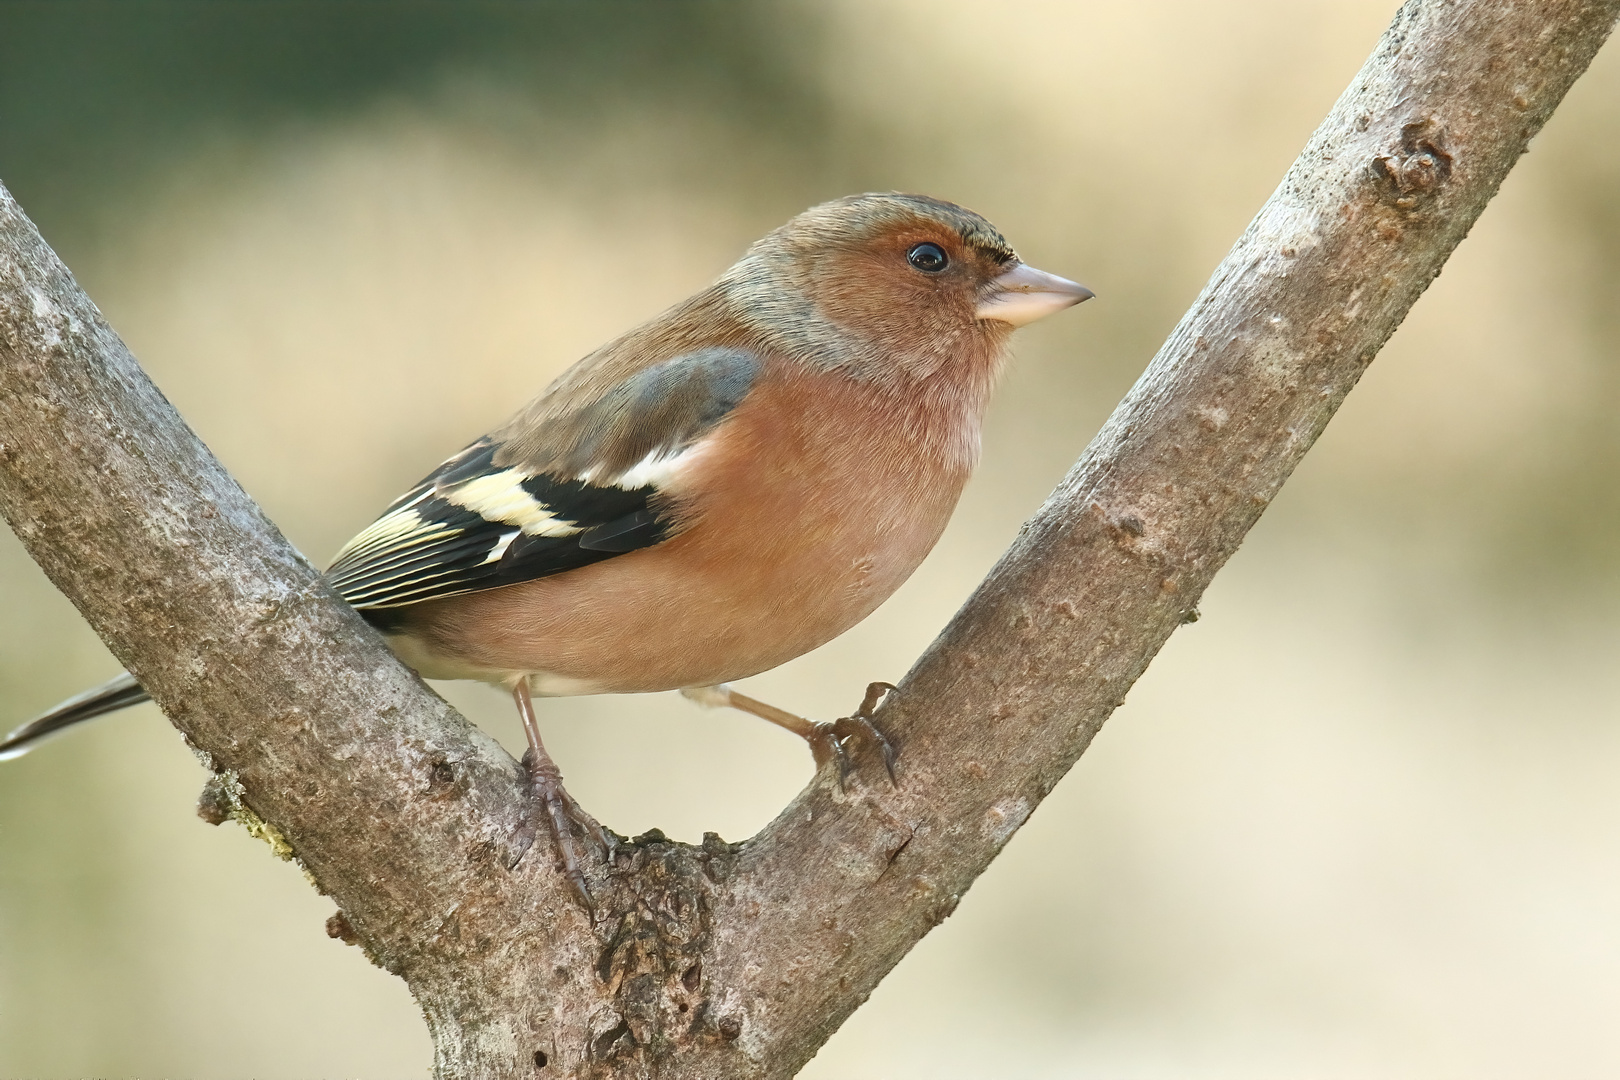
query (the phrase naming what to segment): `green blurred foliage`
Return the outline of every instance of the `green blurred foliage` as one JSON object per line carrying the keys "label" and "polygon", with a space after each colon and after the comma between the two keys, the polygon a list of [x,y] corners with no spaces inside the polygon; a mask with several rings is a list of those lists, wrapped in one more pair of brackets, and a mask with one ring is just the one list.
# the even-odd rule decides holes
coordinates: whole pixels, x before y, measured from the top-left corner
{"label": "green blurred foliage", "polygon": [[[805,78],[822,36],[821,21],[808,11],[710,0],[666,4],[631,2],[462,3],[380,0],[327,3],[81,0],[23,0],[4,5],[0,52],[0,170],[34,217],[66,236],[95,224],[98,211],[131,187],[153,181],[200,142],[248,140],[277,125],[318,123],[382,100],[420,101],[432,98],[447,73],[471,72],[495,94],[539,106],[547,137],[578,140],[634,109],[673,103],[690,113],[720,112],[739,138],[768,143],[763,159],[782,165],[785,151],[795,154],[795,173],[814,163],[827,136],[827,110]],[[505,127],[498,109],[480,116],[492,139],[532,137],[535,131]],[[647,166],[679,175],[694,163],[664,159]],[[557,175],[589,184],[563,167]]]}

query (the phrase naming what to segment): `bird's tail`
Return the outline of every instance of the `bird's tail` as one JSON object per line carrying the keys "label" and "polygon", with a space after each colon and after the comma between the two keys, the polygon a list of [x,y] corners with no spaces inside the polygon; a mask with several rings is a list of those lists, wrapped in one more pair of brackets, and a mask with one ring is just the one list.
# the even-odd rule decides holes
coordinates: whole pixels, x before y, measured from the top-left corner
{"label": "bird's tail", "polygon": [[149,700],[149,696],[129,673],[122,673],[109,682],[68,699],[12,731],[0,741],[0,761],[17,757],[34,748],[38,743],[72,725],[92,718]]}

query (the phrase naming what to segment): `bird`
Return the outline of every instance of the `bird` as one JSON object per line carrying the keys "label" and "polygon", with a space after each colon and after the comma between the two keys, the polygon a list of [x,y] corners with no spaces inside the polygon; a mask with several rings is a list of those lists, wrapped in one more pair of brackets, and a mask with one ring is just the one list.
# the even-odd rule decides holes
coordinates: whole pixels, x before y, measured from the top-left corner
{"label": "bird", "polygon": [[[446,460],[340,549],[323,576],[422,678],[487,681],[511,692],[529,741],[524,760],[572,888],[589,904],[570,821],[611,846],[611,838],[568,795],[535,725],[532,697],[678,690],[702,706],[739,708],[795,732],[809,743],[818,768],[836,760],[843,780],[849,747],[861,736],[877,742],[893,782],[897,759],[871,714],[892,685],[874,682],[852,716],[819,723],[742,694],[729,684],[802,655],[860,623],[907,579],[939,539],[980,456],[981,425],[1014,329],[1093,297],[1086,287],[1027,265],[985,217],[929,196],[889,192],[851,195],[811,207],[757,241],[708,287],[582,358],[507,421]],[[71,724],[148,699],[127,673],[51,709],[0,740],[0,759],[16,756]]]}

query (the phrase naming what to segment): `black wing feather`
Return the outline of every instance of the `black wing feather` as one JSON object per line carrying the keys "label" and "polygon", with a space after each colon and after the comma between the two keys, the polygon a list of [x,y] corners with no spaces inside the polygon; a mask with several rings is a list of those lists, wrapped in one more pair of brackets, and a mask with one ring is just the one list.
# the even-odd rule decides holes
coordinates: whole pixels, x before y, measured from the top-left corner
{"label": "black wing feather", "polygon": [[[348,544],[327,572],[327,579],[349,604],[365,612],[408,605],[434,598],[504,586],[573,569],[662,541],[669,532],[669,521],[651,504],[658,490],[651,486],[625,489],[551,477],[511,475],[511,486],[527,497],[529,513],[542,508],[551,518],[543,532],[526,533],[519,522],[463,505],[467,483],[518,472],[493,464],[499,446],[486,437],[468,447],[402,497],[374,524]],[[524,500],[514,493],[511,499],[522,509]]]}

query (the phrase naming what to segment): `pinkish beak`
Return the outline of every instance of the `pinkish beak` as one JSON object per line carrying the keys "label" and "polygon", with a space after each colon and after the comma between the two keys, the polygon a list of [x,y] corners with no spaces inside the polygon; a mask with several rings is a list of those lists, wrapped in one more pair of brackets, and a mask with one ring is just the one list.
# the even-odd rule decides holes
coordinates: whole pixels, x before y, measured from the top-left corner
{"label": "pinkish beak", "polygon": [[1083,285],[1036,269],[1020,262],[991,281],[989,295],[977,305],[975,312],[977,319],[1003,321],[1018,328],[1094,297],[1094,293]]}

